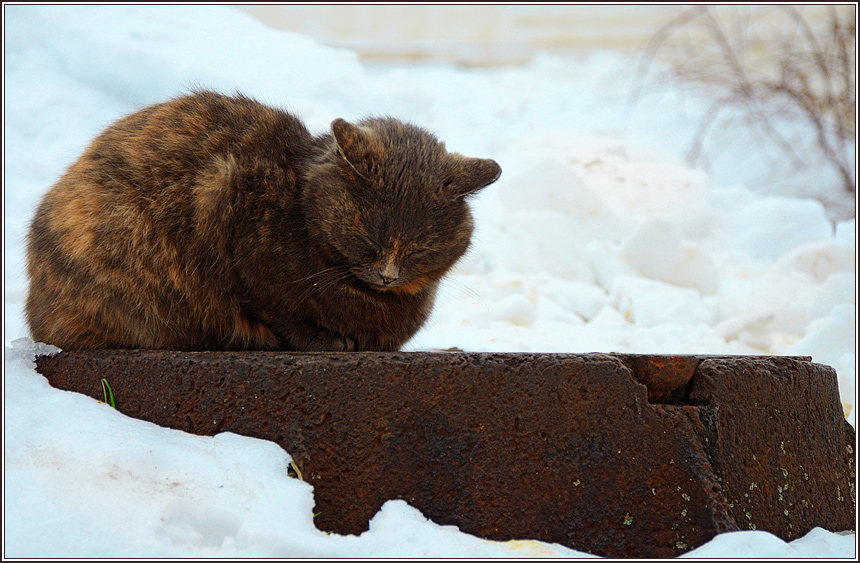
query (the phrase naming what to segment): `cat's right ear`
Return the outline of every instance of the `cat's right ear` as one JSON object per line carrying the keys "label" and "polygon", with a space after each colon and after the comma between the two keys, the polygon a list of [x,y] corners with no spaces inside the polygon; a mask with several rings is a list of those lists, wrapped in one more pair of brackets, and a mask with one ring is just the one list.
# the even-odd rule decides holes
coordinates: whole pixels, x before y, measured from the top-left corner
{"label": "cat's right ear", "polygon": [[501,168],[499,164],[491,159],[474,158],[457,155],[458,161],[456,172],[451,181],[447,182],[449,191],[453,191],[456,197],[464,197],[480,190],[497,180],[501,174]]}

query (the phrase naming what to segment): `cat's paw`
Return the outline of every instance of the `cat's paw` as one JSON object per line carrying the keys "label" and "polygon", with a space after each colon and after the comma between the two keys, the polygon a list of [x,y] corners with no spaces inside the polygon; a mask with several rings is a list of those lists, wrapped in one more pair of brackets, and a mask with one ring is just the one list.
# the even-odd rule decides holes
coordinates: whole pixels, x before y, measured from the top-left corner
{"label": "cat's paw", "polygon": [[348,336],[343,335],[327,330],[322,330],[314,335],[311,339],[307,347],[307,351],[329,351],[340,352],[345,351],[347,352],[356,350],[356,344],[354,340]]}

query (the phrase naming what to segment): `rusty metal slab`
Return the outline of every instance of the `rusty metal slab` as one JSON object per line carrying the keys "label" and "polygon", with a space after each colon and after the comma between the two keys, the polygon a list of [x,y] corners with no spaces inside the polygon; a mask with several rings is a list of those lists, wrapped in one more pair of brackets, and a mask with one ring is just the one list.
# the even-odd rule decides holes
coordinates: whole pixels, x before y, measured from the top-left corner
{"label": "rusty metal slab", "polygon": [[294,458],[305,480],[313,484],[318,528],[343,534],[359,534],[387,499],[404,499],[434,521],[487,539],[537,539],[608,557],[672,557],[701,545],[718,533],[755,526],[790,540],[818,525],[835,531],[854,528],[854,430],[842,419],[834,370],[796,358],[619,355],[615,354],[516,354],[423,352],[359,353],[108,351],[68,352],[37,358],[37,368],[54,386],[102,398],[101,378],[109,378],[120,412],[165,426],[205,435],[227,431],[277,442]]}
{"label": "rusty metal slab", "polygon": [[835,531],[854,529],[856,448],[854,429],[844,418],[835,371],[828,366],[779,357],[731,358],[708,358],[699,365],[690,391],[689,402],[701,405],[698,409],[702,424],[700,437],[727,497],[731,499],[730,512],[740,528],[766,530],[786,540],[797,539],[816,526]]}

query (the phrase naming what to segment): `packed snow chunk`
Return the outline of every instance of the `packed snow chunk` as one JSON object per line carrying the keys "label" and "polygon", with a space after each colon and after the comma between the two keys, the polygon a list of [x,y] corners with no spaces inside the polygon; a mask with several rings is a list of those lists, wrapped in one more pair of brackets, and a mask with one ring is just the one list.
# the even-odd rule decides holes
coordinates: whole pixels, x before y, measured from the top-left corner
{"label": "packed snow chunk", "polygon": [[[28,430],[7,435],[4,469],[7,489],[17,492],[6,499],[6,554],[15,557],[157,557],[226,556],[275,557],[293,551],[274,547],[272,539],[299,547],[312,534],[317,533],[312,522],[313,493],[310,485],[287,477],[288,455],[274,443],[225,433],[213,437],[197,436],[136,420],[84,395],[54,389],[28,366],[7,358],[5,365],[6,416]],[[62,533],[44,534],[39,542],[32,542],[32,530],[62,530]],[[129,521],[138,532],[128,534]]]}
{"label": "packed snow chunk", "polygon": [[737,315],[719,322],[713,327],[713,331],[720,336],[728,343],[736,341],[762,352],[769,353],[773,344],[772,326],[775,318],[775,314],[765,311]]}
{"label": "packed snow chunk", "polygon": [[451,542],[458,544],[461,549],[467,549],[470,541],[459,534],[455,526],[436,526],[418,511],[402,500],[389,500],[369,522],[369,530],[362,535],[366,557],[383,557],[396,555],[390,552],[390,541],[396,539],[396,543],[409,543],[412,547],[411,552],[413,557],[426,557],[439,556]]}
{"label": "packed snow chunk", "polygon": [[358,537],[344,537],[343,556],[353,556],[357,547],[365,557],[382,558],[400,558],[404,555],[403,546],[409,545],[409,558],[430,557],[434,558],[491,557],[526,557],[531,558],[542,557],[591,558],[595,556],[572,550],[563,546],[536,541],[488,541],[460,532],[457,527],[450,525],[438,525],[428,520],[425,516],[402,500],[389,500],[369,522],[369,530]]}
{"label": "packed snow chunk", "polygon": [[803,245],[783,255],[778,262],[778,267],[783,271],[790,273],[798,272],[808,276],[817,282],[823,282],[834,274],[844,272],[853,272],[855,268],[855,248],[842,244],[836,244],[832,242],[823,242]]}
{"label": "packed snow chunk", "polygon": [[835,305],[827,317],[820,318],[810,323],[805,336],[787,348],[783,353],[787,355],[807,355],[812,357],[815,362],[827,364],[832,366],[839,361],[846,352],[854,349],[856,333],[856,311],[855,304],[846,304]]}
{"label": "packed snow chunk", "polygon": [[547,297],[539,302],[550,301],[566,311],[571,313],[586,321],[593,319],[608,302],[608,296],[606,291],[592,284],[583,283],[578,281],[558,280],[549,277],[540,281],[538,288],[541,297]]}
{"label": "packed snow chunk", "polygon": [[715,294],[718,288],[719,272],[716,265],[707,253],[700,246],[684,242],[681,233],[673,224],[663,220],[647,220],[622,245],[620,255],[628,261],[640,272],[648,278],[695,289],[704,294]]}
{"label": "packed snow chunk", "polygon": [[472,248],[458,267],[460,271],[490,275],[494,271],[505,270],[523,275],[544,273],[568,279],[591,281],[594,273],[581,254],[581,248],[602,229],[601,224],[608,228],[615,224],[611,211],[603,208],[572,171],[553,161],[546,161],[544,166],[535,168],[531,174],[514,180],[502,180],[498,186],[479,194],[475,211],[477,225]]}
{"label": "packed snow chunk", "polygon": [[586,244],[583,252],[591,268],[593,269],[597,284],[602,288],[608,291],[612,288],[616,280],[623,277],[639,277],[640,273],[635,269],[631,263],[621,257],[619,244],[601,240],[592,240]]}
{"label": "packed snow chunk", "polygon": [[[319,88],[336,80],[351,79],[359,75],[361,70],[356,53],[323,46],[309,38],[291,33],[272,30],[248,15],[227,6],[74,5],[70,6],[19,6],[11,13],[17,18],[29,18],[44,29],[53,29],[53,34],[39,34],[36,41],[43,44],[60,62],[69,74],[117,98],[137,107],[173,96],[196,85],[228,91],[238,89],[247,95],[264,97],[264,101],[310,99]],[[232,40],[229,48],[224,48],[224,40],[231,37],[253,37],[254,41]]]}
{"label": "packed snow chunk", "polygon": [[835,557],[852,559],[856,557],[856,536],[855,532],[841,531],[835,533],[816,526],[804,536],[792,541],[789,545],[801,553],[801,557],[812,558],[818,558],[823,556],[837,558]]}
{"label": "packed snow chunk", "polygon": [[34,342],[30,337],[20,337],[11,341],[11,346],[5,349],[5,361],[20,361],[35,368],[35,357],[44,355],[51,356],[61,352],[61,349],[55,346],[38,342]]}
{"label": "packed snow chunk", "polygon": [[811,243],[828,242],[833,239],[833,226],[827,218],[822,203],[812,200],[800,200],[777,197],[768,197],[755,200],[749,204],[726,215],[723,225],[723,235],[728,241],[729,247],[737,250],[759,261],[771,262],[802,245]]}
{"label": "packed snow chunk", "polygon": [[526,295],[520,294],[513,294],[502,298],[490,305],[490,310],[486,313],[489,321],[504,321],[519,326],[529,326],[534,323],[536,316],[536,304],[533,296],[530,300]]}
{"label": "packed snow chunk", "polygon": [[832,275],[822,284],[815,289],[815,294],[807,309],[807,315],[810,320],[821,318],[829,315],[835,306],[842,304],[855,305],[856,274],[839,272]]}
{"label": "packed snow chunk", "polygon": [[[736,531],[719,534],[703,545],[678,557],[681,558],[714,559],[749,558],[800,558],[815,557],[818,552],[832,554],[836,551],[845,556],[853,556],[853,536],[842,536],[819,529],[815,529],[804,537],[789,543],[768,532],[762,531]],[[827,544],[826,549],[819,551],[823,541]],[[815,530],[823,532],[814,534]]]}
{"label": "packed snow chunk", "polygon": [[845,416],[853,423],[855,414],[856,376],[855,352],[856,332],[856,307],[852,298],[852,302],[835,305],[827,316],[819,318],[809,324],[805,336],[788,346],[775,348],[774,353],[788,355],[811,356],[814,362],[831,366],[836,370],[841,400]]}
{"label": "packed snow chunk", "polygon": [[808,306],[816,292],[816,287],[804,276],[787,274],[775,266],[751,262],[741,256],[721,262],[721,273],[719,310],[720,330],[727,339],[731,339],[733,328],[739,325],[748,325],[744,330],[756,332],[761,336],[762,351],[769,351],[771,344],[790,344],[805,334],[810,320],[807,315]]}
{"label": "packed snow chunk", "polygon": [[677,216],[698,208],[703,203],[708,182],[707,174],[700,170],[696,170],[665,158],[665,154],[658,156],[652,154],[633,154],[634,148],[622,140],[612,139],[608,141],[589,137],[572,146],[570,151],[576,154],[568,159],[586,182],[602,200],[621,215],[640,218]]}
{"label": "packed snow chunk", "polygon": [[483,256],[498,268],[523,275],[532,275],[536,273],[545,273],[566,279],[585,281],[593,279],[593,273],[586,261],[580,254],[579,248],[585,244],[586,236],[577,235],[576,228],[568,218],[551,211],[513,212],[506,220],[506,224],[499,232],[482,236],[480,244],[475,247],[474,252]]}
{"label": "packed snow chunk", "polygon": [[714,318],[713,304],[710,298],[706,300],[695,290],[652,280],[625,277],[617,279],[611,292],[610,300],[629,322],[641,327],[651,327],[664,324],[670,324],[682,326],[701,325],[710,325]]}
{"label": "packed snow chunk", "polygon": [[852,219],[852,220],[841,221],[836,224],[835,233],[835,241],[839,244],[845,245],[852,249],[856,250],[856,238],[857,234],[856,227],[856,220]]}
{"label": "packed snow chunk", "polygon": [[[592,190],[572,168],[556,160],[544,160],[523,176],[513,181],[502,184],[498,187],[499,196],[507,212],[511,214],[536,212],[540,213],[551,212],[565,218],[570,231],[570,236],[552,242],[561,246],[566,246],[569,238],[585,239],[598,238],[611,238],[619,233],[622,226],[617,216]],[[535,231],[528,236],[541,236],[540,231]]]}

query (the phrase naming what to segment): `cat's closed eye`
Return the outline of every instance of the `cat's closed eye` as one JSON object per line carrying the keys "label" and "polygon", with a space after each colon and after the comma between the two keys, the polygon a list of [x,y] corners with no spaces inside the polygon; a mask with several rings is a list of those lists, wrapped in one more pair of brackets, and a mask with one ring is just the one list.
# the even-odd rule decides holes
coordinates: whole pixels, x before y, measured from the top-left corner
{"label": "cat's closed eye", "polygon": [[382,253],[383,249],[382,245],[364,234],[356,234],[353,238],[356,247],[362,251],[362,253],[368,256],[379,257]]}
{"label": "cat's closed eye", "polygon": [[433,248],[420,248],[413,251],[408,254],[407,259],[414,261],[418,261],[432,257],[433,252]]}
{"label": "cat's closed eye", "polygon": [[382,245],[369,237],[364,235],[358,235],[364,244],[373,248],[376,250],[382,250]]}

